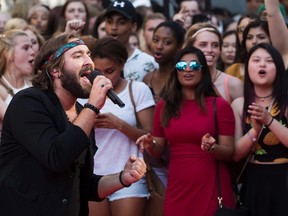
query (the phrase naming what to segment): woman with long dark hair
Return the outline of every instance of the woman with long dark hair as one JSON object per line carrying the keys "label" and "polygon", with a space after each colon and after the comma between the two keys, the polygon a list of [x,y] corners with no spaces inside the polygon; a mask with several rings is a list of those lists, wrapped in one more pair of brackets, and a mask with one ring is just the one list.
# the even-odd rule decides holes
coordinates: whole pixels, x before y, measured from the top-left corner
{"label": "woman with long dark hair", "polygon": [[288,99],[287,94],[288,89],[287,87],[288,75],[285,71],[284,63],[280,54],[272,45],[261,43],[251,48],[248,54],[245,66],[244,92],[244,96],[235,100],[232,104],[236,119],[235,148],[234,159],[237,161],[248,157],[249,161],[245,170],[245,175],[243,179],[242,193],[242,201],[250,210],[253,216],[274,215],[281,216],[288,215],[288,208],[287,204],[288,200],[287,175],[288,167],[288,154],[287,103]]}
{"label": "woman with long dark hair", "polygon": [[[217,208],[218,208],[216,172],[216,160],[219,160],[220,175],[224,206],[234,207],[234,202],[230,176],[224,161],[230,160],[233,154],[234,148],[233,142],[234,136],[234,119],[232,110],[230,106],[222,97],[218,97],[214,90],[210,72],[204,55],[201,50],[193,47],[188,47],[179,51],[175,59],[175,67],[172,71],[171,75],[162,92],[161,98],[158,103],[155,110],[153,130],[152,135],[148,134],[142,136],[136,141],[141,150],[146,151],[151,155],[155,157],[160,157],[163,153],[168,144],[170,148],[170,160],[167,189],[165,198],[164,209],[164,215],[169,216],[182,215],[180,216],[201,215],[214,216]],[[214,127],[214,102],[216,102],[218,135]],[[219,141],[210,142],[206,142],[205,139],[215,139]]]}

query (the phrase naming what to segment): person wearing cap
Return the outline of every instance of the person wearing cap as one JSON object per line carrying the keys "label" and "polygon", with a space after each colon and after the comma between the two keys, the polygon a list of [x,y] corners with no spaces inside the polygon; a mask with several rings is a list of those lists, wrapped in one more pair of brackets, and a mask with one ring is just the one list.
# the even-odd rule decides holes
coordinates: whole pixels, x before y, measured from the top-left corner
{"label": "person wearing cap", "polygon": [[[97,149],[93,132],[94,122],[105,102],[107,91],[112,88],[111,80],[103,76],[97,76],[91,85],[88,77],[94,68],[94,64],[90,57],[90,51],[83,41],[74,35],[68,34],[62,34],[48,40],[43,46],[35,59],[33,87],[18,92],[13,98],[6,111],[3,126],[0,149],[0,207],[2,216],[17,216],[22,215],[37,216],[41,215],[54,216],[88,216],[88,200],[102,201],[105,197],[118,190],[129,186],[143,177],[146,171],[146,165],[142,158],[131,155],[120,173],[102,176],[93,174],[93,156]],[[87,102],[83,107],[76,102],[76,98],[88,98]]]}
{"label": "person wearing cap", "polygon": [[153,70],[158,67],[158,65],[153,57],[141,51],[142,50],[132,48],[129,43],[129,38],[132,33],[136,33],[137,27],[137,17],[135,8],[130,1],[126,0],[115,0],[108,5],[105,16],[106,20],[105,28],[107,35],[119,40],[126,48],[129,56],[124,66],[124,78],[128,80],[133,80],[142,81],[144,76],[149,72]]}

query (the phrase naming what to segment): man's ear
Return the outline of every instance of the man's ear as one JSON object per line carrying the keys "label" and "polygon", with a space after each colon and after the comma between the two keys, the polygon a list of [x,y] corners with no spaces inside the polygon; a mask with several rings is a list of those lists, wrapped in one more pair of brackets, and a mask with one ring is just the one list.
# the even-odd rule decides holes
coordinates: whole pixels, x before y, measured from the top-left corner
{"label": "man's ear", "polygon": [[59,78],[61,74],[60,70],[58,68],[54,68],[54,69],[50,71],[51,76],[53,76],[55,78]]}

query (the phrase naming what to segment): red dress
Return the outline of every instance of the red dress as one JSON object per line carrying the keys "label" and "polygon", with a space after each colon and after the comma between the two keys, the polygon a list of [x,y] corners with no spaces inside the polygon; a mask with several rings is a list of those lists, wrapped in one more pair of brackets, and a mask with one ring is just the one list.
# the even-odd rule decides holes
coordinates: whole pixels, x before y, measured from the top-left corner
{"label": "red dress", "polygon": [[[171,216],[179,215],[184,216],[214,216],[217,206],[218,208],[216,172],[216,161],[210,153],[201,150],[201,144],[202,136],[208,132],[215,137],[213,106],[214,98],[209,97],[205,99],[207,113],[203,113],[200,109],[195,100],[184,100],[181,108],[179,117],[171,119],[168,127],[164,129],[161,125],[161,111],[164,104],[163,100],[159,101],[156,108],[154,120],[153,135],[166,138],[170,146],[170,163],[167,188],[164,207],[164,216]],[[219,96],[216,103],[217,107],[217,112],[218,130],[220,135],[234,136],[235,125],[233,112],[229,104]],[[224,163],[219,163],[222,192],[224,204],[229,207],[234,207],[234,201],[230,176]]]}

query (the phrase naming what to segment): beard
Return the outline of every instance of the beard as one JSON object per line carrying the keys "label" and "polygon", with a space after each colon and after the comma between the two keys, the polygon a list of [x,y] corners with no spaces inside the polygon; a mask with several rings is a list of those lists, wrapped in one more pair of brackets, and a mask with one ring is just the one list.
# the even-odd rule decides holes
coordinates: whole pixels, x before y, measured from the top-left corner
{"label": "beard", "polygon": [[63,88],[70,92],[71,94],[77,98],[88,98],[90,94],[91,88],[92,87],[87,87],[86,89],[81,86],[79,81],[79,77],[76,76],[75,73],[73,73],[63,70],[63,73],[61,77],[60,78],[61,83]]}

